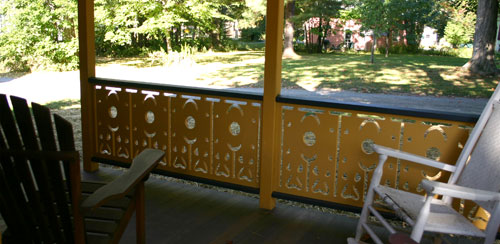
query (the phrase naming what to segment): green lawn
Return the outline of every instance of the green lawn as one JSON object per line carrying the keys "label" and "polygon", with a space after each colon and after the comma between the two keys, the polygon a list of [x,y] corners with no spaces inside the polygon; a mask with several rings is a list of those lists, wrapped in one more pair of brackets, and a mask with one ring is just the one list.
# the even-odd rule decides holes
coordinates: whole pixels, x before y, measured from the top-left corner
{"label": "green lawn", "polygon": [[283,79],[295,84],[299,84],[308,82],[317,88],[333,88],[374,93],[401,93],[421,95],[469,97],[489,97],[499,78],[484,78],[476,76],[471,76],[460,70],[460,67],[468,61],[467,59],[453,57],[414,55],[391,55],[387,58],[380,56],[376,56],[374,65],[369,63],[369,55],[333,55],[305,55],[301,60],[286,60],[283,65]]}
{"label": "green lawn", "polygon": [[[418,55],[391,55],[387,58],[380,55],[375,56],[375,64],[369,64],[370,54],[349,54],[331,53],[329,54],[301,54],[301,59],[289,60],[284,60],[282,70],[283,87],[311,90],[328,89],[335,89],[373,93],[393,93],[421,95],[470,97],[489,97],[498,82],[498,78],[474,76],[460,70],[460,67],[468,61],[466,58]],[[224,53],[200,53],[189,57],[193,69],[197,69],[199,74],[195,77],[196,81],[205,84],[232,87],[263,87],[264,65],[264,51],[243,51]],[[138,67],[143,67],[150,62],[147,58],[132,60],[112,60],[111,63],[126,63]]]}

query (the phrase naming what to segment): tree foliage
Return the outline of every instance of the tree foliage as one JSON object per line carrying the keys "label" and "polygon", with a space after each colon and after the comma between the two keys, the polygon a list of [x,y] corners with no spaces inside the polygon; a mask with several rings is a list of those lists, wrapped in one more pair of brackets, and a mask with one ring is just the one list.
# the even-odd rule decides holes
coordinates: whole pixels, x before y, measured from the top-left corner
{"label": "tree foliage", "polygon": [[[361,30],[372,35],[371,60],[372,64],[374,61],[374,52],[377,43],[377,39],[382,36],[385,36],[387,42],[389,40],[388,36],[394,31],[398,33],[400,24],[402,15],[399,3],[397,0],[368,0],[357,2],[352,14],[359,16],[360,23],[362,24]],[[386,57],[389,49],[387,44],[386,51]]]}
{"label": "tree foliage", "polygon": [[[215,0],[211,1],[195,0],[95,0],[95,12],[96,50],[98,55],[134,55],[162,50],[166,52],[173,51],[178,51],[183,47],[191,47],[195,49],[214,49],[223,50],[231,43],[226,35],[227,23],[246,18],[254,18],[245,22],[249,25],[264,17],[256,18],[266,8],[261,6],[257,11],[250,8],[263,4],[263,0]],[[74,69],[78,67],[77,8],[77,0],[2,0],[0,4],[0,14],[3,18],[3,24],[0,30],[0,61],[3,65],[12,70],[25,70],[41,68]]]}
{"label": "tree foliage", "polygon": [[[430,25],[435,24],[437,20],[444,15],[437,1],[431,0],[348,0],[351,7],[349,11],[343,13],[344,18],[349,17],[358,17],[362,26],[362,30],[367,31],[373,35],[373,40],[382,36],[389,37],[394,33],[404,33],[403,37],[405,40],[407,50],[417,50],[420,43],[421,36],[425,25]],[[386,38],[386,46],[389,47],[389,38]],[[376,44],[375,40],[372,44]]]}
{"label": "tree foliage", "polygon": [[117,0],[113,1],[105,0],[96,0],[96,27],[97,37],[106,45],[102,47],[114,47],[110,49],[100,50],[104,54],[114,54],[109,52],[121,51],[116,46],[125,47],[129,50],[139,52],[143,49],[162,49],[166,51],[179,50],[183,44],[200,48],[222,48],[225,37],[225,22],[242,18],[244,12],[247,7],[244,1],[217,0],[213,1],[191,0],[151,1]]}
{"label": "tree foliage", "polygon": [[474,33],[474,28],[476,20],[476,17],[474,13],[466,11],[463,9],[456,9],[451,12],[451,17],[446,26],[444,32],[444,36],[447,41],[455,47],[461,44],[467,44],[472,42]]}
{"label": "tree foliage", "polygon": [[[42,68],[47,69],[72,69],[78,66],[78,40],[76,39],[77,27],[77,0],[10,0],[6,1],[0,1],[0,14],[4,17],[2,27],[0,31],[0,61],[8,68],[15,70],[25,70]],[[53,64],[65,64],[63,65],[55,65]]]}
{"label": "tree foliage", "polygon": [[[306,22],[310,22],[312,25],[308,27],[305,31],[307,33],[305,39],[309,51],[313,51],[321,53],[324,41],[328,34],[331,33],[331,27],[330,22],[332,19],[340,17],[340,11],[342,7],[342,2],[337,0],[296,0],[296,12],[293,21],[298,25],[302,25]],[[311,40],[315,36],[318,40]],[[313,45],[314,41],[317,45]]]}

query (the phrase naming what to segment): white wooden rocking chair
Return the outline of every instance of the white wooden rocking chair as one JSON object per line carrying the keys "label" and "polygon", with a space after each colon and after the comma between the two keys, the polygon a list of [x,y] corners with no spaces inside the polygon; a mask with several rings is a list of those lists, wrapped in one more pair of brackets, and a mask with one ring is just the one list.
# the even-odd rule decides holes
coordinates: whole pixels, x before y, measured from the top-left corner
{"label": "white wooden rocking chair", "polygon": [[[358,243],[365,230],[375,243],[383,243],[368,224],[368,218],[370,213],[374,215],[391,234],[395,234],[396,230],[390,225],[372,205],[376,194],[406,222],[412,226],[411,238],[416,242],[420,242],[424,231],[480,237],[484,237],[484,243],[492,243],[495,239],[500,223],[500,97],[500,85],[499,85],[485,107],[458,159],[455,166],[378,145],[373,146],[374,151],[379,154],[379,162],[372,178],[357,227],[355,239],[349,238],[348,243]],[[421,186],[426,192],[425,196],[395,189],[380,184],[383,171],[383,166],[388,157],[393,157],[429,166],[451,172],[448,183],[444,183],[425,180],[421,181]],[[489,212],[491,216],[487,224],[487,228],[483,231],[474,226],[470,221],[452,208],[451,203],[453,198],[471,200]],[[443,196],[438,199],[434,196]]]}

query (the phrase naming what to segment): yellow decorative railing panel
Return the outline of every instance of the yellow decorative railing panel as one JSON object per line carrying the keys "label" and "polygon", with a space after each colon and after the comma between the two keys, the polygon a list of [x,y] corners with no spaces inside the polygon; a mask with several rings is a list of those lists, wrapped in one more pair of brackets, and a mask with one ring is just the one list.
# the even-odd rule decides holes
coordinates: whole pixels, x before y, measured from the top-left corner
{"label": "yellow decorative railing panel", "polygon": [[159,169],[171,172],[256,188],[259,188],[261,101],[250,99],[195,94],[167,91],[160,89],[149,89],[155,87],[138,88],[123,84],[102,85],[95,84],[95,124],[96,142],[94,157],[121,162],[130,163],[131,159],[145,148],[157,148],[168,152],[160,164]]}
{"label": "yellow decorative railing panel", "polygon": [[[275,159],[272,196],[318,201],[356,208],[362,205],[373,172],[378,162],[378,157],[371,147],[373,143],[450,163],[455,162],[474,122],[474,116],[387,108],[282,97],[277,97],[278,111],[277,135],[262,135],[262,96],[231,92],[94,79],[94,130],[95,146],[94,159],[130,163],[131,159],[145,148],[158,148],[167,152],[158,169],[170,173],[250,188],[255,194],[261,187],[261,147],[263,139],[278,138]],[[449,175],[441,171],[409,162],[389,158],[385,165],[382,183],[400,189],[421,194],[420,181],[425,178],[432,180],[446,181]],[[473,216],[477,207],[467,202],[458,202],[454,204],[467,216]]]}
{"label": "yellow decorative railing panel", "polygon": [[[292,104],[280,102],[282,124],[281,133],[281,152],[279,166],[279,183],[276,191],[280,193],[342,204],[352,206],[362,206],[364,196],[370,183],[372,173],[378,162],[378,157],[369,146],[374,143],[388,147],[403,150],[454,164],[468,136],[472,123],[394,115],[385,113]],[[386,163],[382,183],[393,187],[413,192],[421,193],[419,182],[424,178],[435,180],[447,180],[448,175],[438,170],[390,158]]]}

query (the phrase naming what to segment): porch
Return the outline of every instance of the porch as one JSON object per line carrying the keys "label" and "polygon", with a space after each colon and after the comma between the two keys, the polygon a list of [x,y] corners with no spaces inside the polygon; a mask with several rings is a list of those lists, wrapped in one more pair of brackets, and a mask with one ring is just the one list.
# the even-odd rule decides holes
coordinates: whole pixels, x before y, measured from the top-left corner
{"label": "porch", "polygon": [[[275,209],[271,210],[260,209],[257,195],[251,194],[179,180],[158,175],[153,175],[145,185],[146,193],[146,243],[219,243],[223,244],[242,243],[346,243],[346,239],[354,235],[358,218],[358,214],[305,204],[299,206],[295,203],[288,201],[279,201]],[[84,178],[91,180],[110,180],[120,174],[120,169],[105,167],[101,167],[99,171],[92,173],[84,173]],[[119,243],[135,243],[135,223],[133,218]],[[458,243],[462,244],[477,243],[477,240],[446,236],[440,236],[445,243]],[[387,234],[380,225],[373,228],[387,239]],[[421,243],[433,243],[432,236],[427,236]]]}
{"label": "porch", "polygon": [[[449,163],[454,163],[478,116],[474,114],[435,111],[328,101],[319,99],[303,99],[280,94],[283,20],[283,1],[267,1],[266,55],[263,95],[250,93],[174,86],[98,78],[95,74],[95,61],[93,0],[79,1],[82,123],[84,168],[88,172],[96,171],[99,163],[128,167],[132,158],[145,148],[163,149],[166,153],[155,173],[245,192],[252,195],[231,194],[202,187],[153,178],[147,183],[146,224],[148,242],[154,243],[345,243],[346,238],[354,234],[356,218],[276,203],[278,198],[355,212],[360,210],[377,158],[369,146],[374,143],[411,152]],[[384,184],[413,192],[422,192],[419,182],[424,178],[446,181],[448,175],[438,170],[412,165],[407,162],[392,159],[386,165],[388,174],[383,176]],[[472,219],[482,210],[468,202],[456,202],[455,206]],[[126,231],[123,243],[134,242],[134,231]],[[97,174],[114,174],[101,167]]]}
{"label": "porch", "polygon": [[[395,148],[405,148],[426,156],[453,162],[478,115],[337,102],[317,99],[305,99],[281,95],[277,97],[279,111],[276,158],[273,175],[274,187],[270,194],[273,199],[284,199],[311,204],[308,209],[279,202],[271,211],[262,209],[262,160],[259,153],[263,150],[261,135],[262,122],[261,111],[262,96],[258,94],[219,90],[172,86],[97,78],[90,78],[94,96],[89,107],[94,108],[94,136],[92,161],[101,163],[127,167],[134,154],[147,147],[161,148],[168,153],[154,173],[175,178],[152,177],[146,185],[147,237],[150,243],[261,243],[344,243],[346,238],[353,235],[357,221],[355,213],[341,214],[330,209],[337,209],[358,212],[378,157],[369,151],[368,145],[373,142],[388,144]],[[394,161],[388,164],[391,173],[384,180],[387,184],[419,193],[419,182],[423,177],[445,180],[447,176],[438,171],[414,166],[403,161]],[[109,178],[121,172],[101,166],[95,173],[84,172],[86,177]],[[470,203],[464,202],[456,204],[467,217],[474,217],[478,209]],[[135,242],[133,223],[122,239],[122,243]],[[330,210],[320,211],[318,206],[329,207]],[[173,179],[185,179],[192,183],[179,182]],[[206,185],[214,185],[223,188],[211,189]]]}
{"label": "porch", "polygon": [[[207,185],[192,184],[156,175],[150,178],[146,184],[146,243],[153,243],[345,243],[346,238],[353,235],[357,221],[356,216],[334,215],[313,208],[309,209],[282,203],[278,203],[276,208],[272,211],[260,209],[257,195],[244,193],[220,188],[206,187]],[[102,180],[110,179],[119,174],[119,170],[102,167],[97,173],[84,173],[85,178]],[[132,220],[119,243],[135,243],[135,224]]]}

